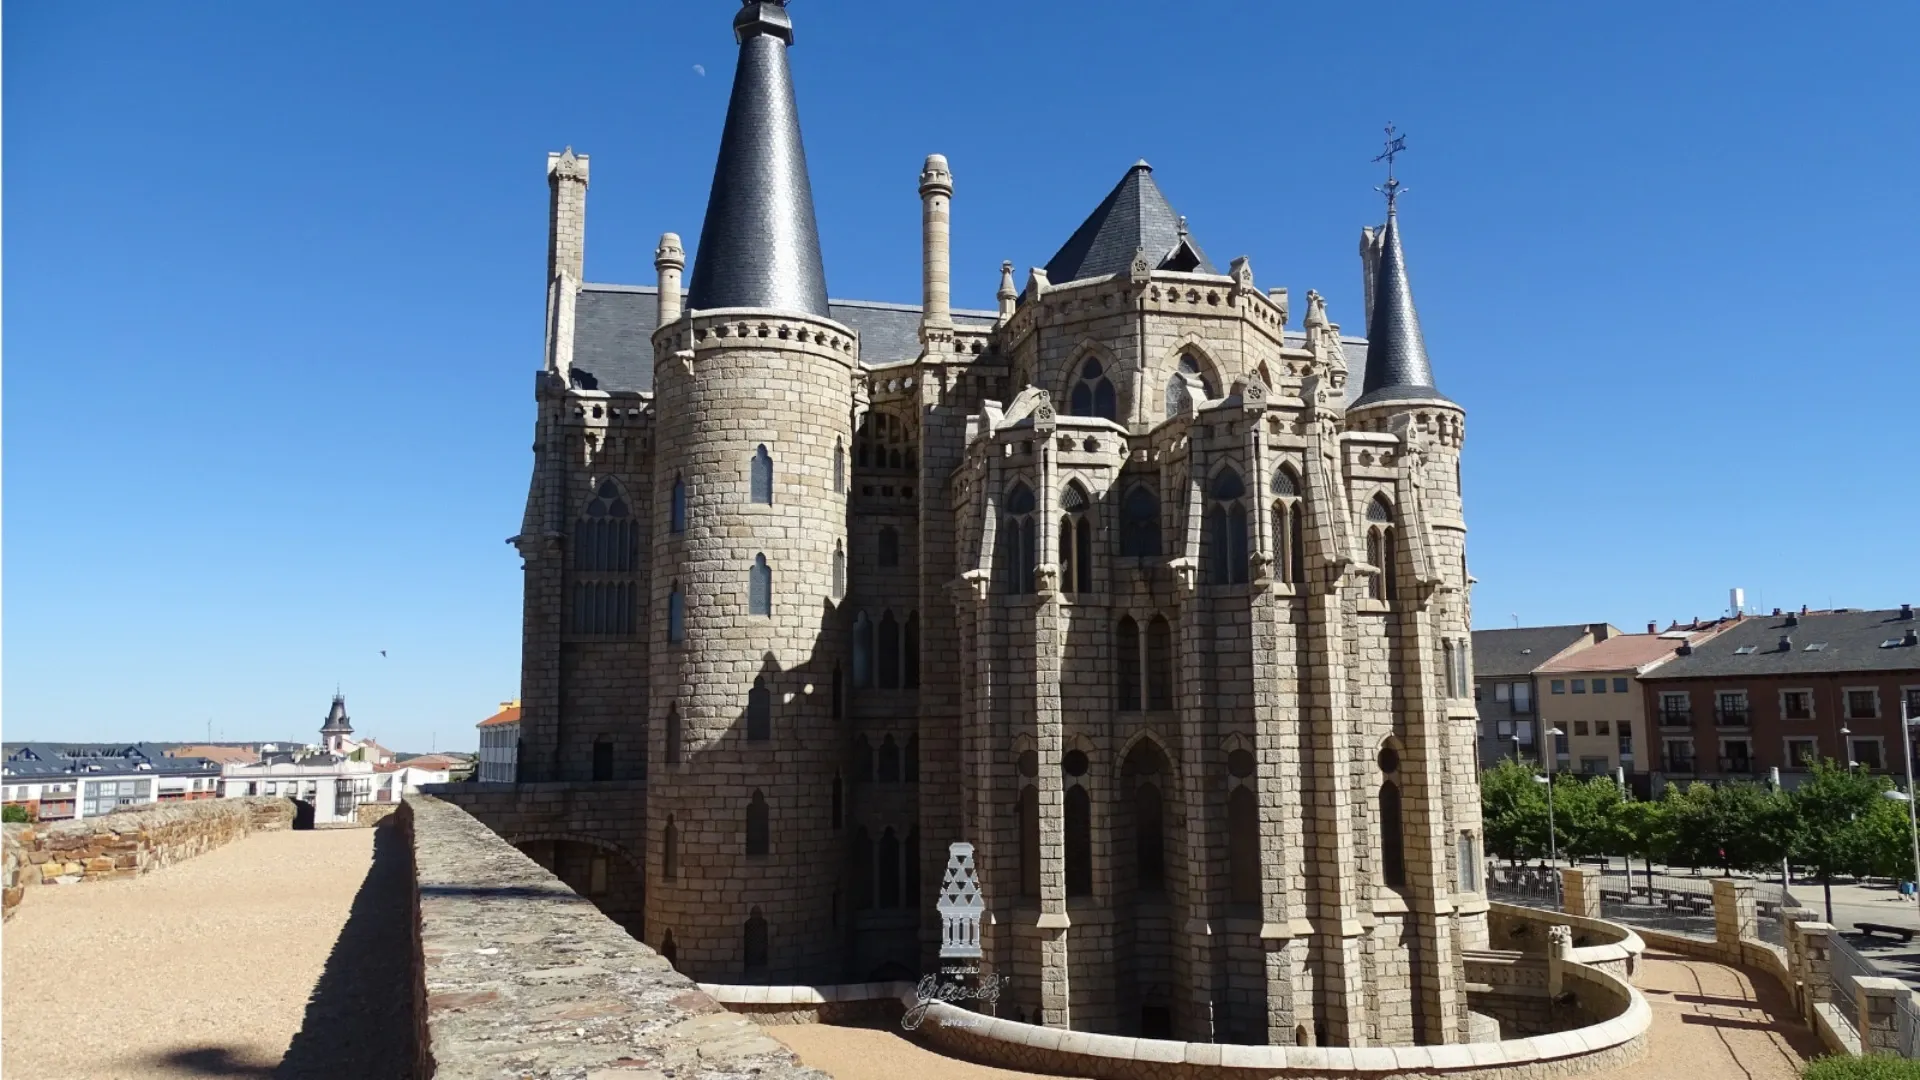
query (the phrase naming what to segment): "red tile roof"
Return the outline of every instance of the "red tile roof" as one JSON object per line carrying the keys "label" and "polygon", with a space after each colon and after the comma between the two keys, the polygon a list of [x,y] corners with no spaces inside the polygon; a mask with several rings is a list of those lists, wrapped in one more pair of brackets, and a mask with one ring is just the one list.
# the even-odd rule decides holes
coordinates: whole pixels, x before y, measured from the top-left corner
{"label": "red tile roof", "polygon": [[486,727],[517,723],[521,720],[521,705],[517,702],[503,703],[501,710],[494,715],[480,722],[476,727]]}
{"label": "red tile roof", "polygon": [[1645,634],[1616,635],[1607,640],[1556,658],[1540,666],[1537,670],[1541,672],[1612,671],[1630,670],[1671,656],[1685,639]]}

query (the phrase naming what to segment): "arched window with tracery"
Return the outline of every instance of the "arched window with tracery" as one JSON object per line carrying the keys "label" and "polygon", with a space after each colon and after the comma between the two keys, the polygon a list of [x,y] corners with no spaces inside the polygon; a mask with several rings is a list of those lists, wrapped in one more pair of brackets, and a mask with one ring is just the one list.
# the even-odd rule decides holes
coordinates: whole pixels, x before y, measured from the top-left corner
{"label": "arched window with tracery", "polygon": [[1090,594],[1093,590],[1093,525],[1090,519],[1090,499],[1084,488],[1075,480],[1067,485],[1061,496],[1062,516],[1060,522],[1059,541],[1062,590],[1071,595]]}
{"label": "arched window with tracery", "polygon": [[1035,549],[1037,532],[1035,517],[1036,500],[1033,491],[1023,482],[1016,482],[1004,499],[997,545],[996,560],[1002,568],[1002,591],[1011,595],[1029,594],[1035,591],[1034,574],[1036,563]]}
{"label": "arched window with tracery", "polygon": [[1130,615],[1121,619],[1115,629],[1115,664],[1116,706],[1119,711],[1128,712],[1140,710],[1142,701],[1141,684],[1141,637],[1138,624]]}
{"label": "arched window with tracery", "polygon": [[877,562],[880,567],[898,567],[900,560],[899,530],[889,525],[879,528],[876,547]]}
{"label": "arched window with tracery", "polygon": [[639,564],[639,529],[623,488],[610,477],[600,482],[575,522],[571,555],[575,576],[570,595],[572,610],[571,625],[573,634],[596,636],[629,636],[635,632],[638,585],[635,574]]}
{"label": "arched window with tracery", "polygon": [[1398,774],[1400,760],[1398,751],[1391,746],[1381,749],[1378,758],[1381,778],[1378,796],[1381,883],[1392,889],[1404,889],[1406,884],[1402,798]]}
{"label": "arched window with tracery", "polygon": [[1160,518],[1160,501],[1152,488],[1144,483],[1137,483],[1127,489],[1121,504],[1121,555],[1135,557],[1153,557],[1162,554],[1162,538]]}
{"label": "arched window with tracery", "polygon": [[1290,465],[1283,464],[1275,471],[1272,481],[1273,508],[1272,513],[1272,534],[1275,547],[1275,565],[1281,582],[1298,585],[1305,582],[1305,559],[1303,497],[1304,488],[1298,475]]}
{"label": "arched window with tracery", "polygon": [[1097,417],[1109,420],[1117,420],[1117,401],[1114,386],[1100,360],[1089,355],[1082,364],[1069,396],[1069,415]]}
{"label": "arched window with tracery", "polygon": [[767,446],[763,444],[758,446],[751,463],[751,501],[757,504],[771,505],[774,500],[774,463]]}
{"label": "arched window with tracery", "polygon": [[770,567],[764,554],[757,554],[750,570],[749,595],[749,615],[771,616],[772,579]]}
{"label": "arched window with tracery", "polygon": [[745,853],[750,856],[768,855],[770,846],[769,809],[762,792],[756,789],[752,793],[746,816],[746,836]]}
{"label": "arched window with tracery", "polygon": [[670,507],[670,532],[677,534],[686,532],[687,520],[687,491],[683,477],[676,476],[671,492]]}
{"label": "arched window with tracery", "polygon": [[747,739],[752,742],[767,741],[771,739],[771,710],[772,696],[764,677],[757,677],[748,695],[747,714]]}
{"label": "arched window with tracery", "polygon": [[1215,585],[1245,584],[1248,578],[1248,524],[1244,497],[1247,491],[1239,473],[1229,466],[1216,474],[1209,487],[1209,504],[1206,517],[1208,544],[1209,579]]}
{"label": "arched window with tracery", "polygon": [[1170,621],[1163,615],[1155,615],[1148,624],[1146,648],[1147,660],[1147,709],[1152,710],[1168,710],[1174,707],[1174,649]]}
{"label": "arched window with tracery", "polygon": [[1367,540],[1369,562],[1377,569],[1369,588],[1372,599],[1389,602],[1397,597],[1398,550],[1394,511],[1384,496],[1377,496],[1369,503],[1366,514],[1368,523]]}

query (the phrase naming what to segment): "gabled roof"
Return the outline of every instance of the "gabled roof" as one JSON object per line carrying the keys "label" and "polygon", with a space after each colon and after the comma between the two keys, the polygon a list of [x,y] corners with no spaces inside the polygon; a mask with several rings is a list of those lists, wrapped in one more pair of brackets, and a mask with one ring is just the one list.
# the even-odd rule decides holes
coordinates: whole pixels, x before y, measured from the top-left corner
{"label": "gabled roof", "polygon": [[1208,274],[1218,273],[1153,180],[1151,166],[1143,160],[1138,161],[1044,267],[1050,281],[1058,283],[1128,272],[1137,252],[1144,252],[1152,268],[1191,270]]}
{"label": "gabled roof", "polygon": [[509,703],[503,703],[499,711],[495,714],[475,725],[482,728],[518,723],[521,719],[522,707],[518,701]]}
{"label": "gabled roof", "polygon": [[1474,631],[1472,635],[1473,665],[1475,677],[1510,677],[1530,674],[1543,664],[1582,642],[1591,640],[1593,628],[1590,624],[1569,625]]}
{"label": "gabled roof", "polygon": [[[1734,624],[1709,640],[1695,645],[1690,656],[1678,656],[1644,677],[1649,679],[1720,678],[1860,672],[1895,672],[1920,676],[1920,616],[1903,619],[1901,610],[1840,610],[1794,615],[1748,617]],[[1916,631],[1916,644],[1903,644],[1907,632]],[[1784,637],[1789,647],[1780,648]]]}
{"label": "gabled roof", "polygon": [[1536,669],[1540,672],[1637,671],[1647,665],[1657,663],[1671,657],[1686,638],[1654,634],[1618,635],[1586,648],[1576,650],[1548,661]]}

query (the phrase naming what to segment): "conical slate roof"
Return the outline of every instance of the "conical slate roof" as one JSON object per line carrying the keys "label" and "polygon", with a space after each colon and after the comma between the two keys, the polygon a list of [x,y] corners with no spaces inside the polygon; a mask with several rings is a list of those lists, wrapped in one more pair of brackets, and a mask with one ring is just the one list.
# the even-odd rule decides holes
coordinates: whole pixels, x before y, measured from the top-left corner
{"label": "conical slate roof", "polygon": [[787,55],[794,34],[784,0],[748,0],[733,20],[740,53],[708,206],[688,290],[688,306],[700,309],[744,307],[789,310],[828,318],[828,297],[811,190]]}
{"label": "conical slate roof", "polygon": [[343,695],[335,694],[330,710],[321,730],[323,734],[336,732],[351,733],[352,729],[349,718],[346,713]]}
{"label": "conical slate roof", "polygon": [[1183,219],[1176,213],[1152,178],[1152,167],[1143,160],[1136,163],[1044,268],[1050,281],[1057,283],[1128,272],[1136,252],[1144,252],[1154,269],[1166,268],[1183,245],[1190,250],[1192,265],[1178,267],[1205,273],[1218,273],[1198,245],[1183,229]]}
{"label": "conical slate roof", "polygon": [[1388,219],[1380,235],[1367,328],[1368,346],[1363,394],[1352,405],[1357,408],[1382,401],[1445,398],[1436,387],[1410,287],[1397,222],[1397,213],[1390,205]]}

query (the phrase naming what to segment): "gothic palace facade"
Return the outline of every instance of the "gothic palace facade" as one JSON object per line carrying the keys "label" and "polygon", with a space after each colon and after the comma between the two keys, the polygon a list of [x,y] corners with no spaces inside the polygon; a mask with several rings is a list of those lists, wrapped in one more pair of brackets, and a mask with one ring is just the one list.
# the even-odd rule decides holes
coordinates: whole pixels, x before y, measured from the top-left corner
{"label": "gothic palace facade", "polygon": [[1296,331],[1287,289],[1260,290],[1245,258],[1219,271],[1140,162],[1023,287],[1003,263],[996,311],[955,310],[949,302],[949,214],[957,183],[938,154],[917,175],[925,253],[920,307],[829,299],[788,63],[793,28],[783,3],[753,0],[733,20],[741,55],[693,273],[677,235],[662,237],[654,286],[599,285],[582,279],[588,157],[552,154],[547,356],[536,389],[535,467],[518,546],[526,573],[521,771],[496,824],[700,981],[818,983],[904,977],[936,966],[935,894],[951,841],[974,842],[986,897],[985,965],[1008,979],[1000,1014],[1074,1029],[1212,1041],[1369,1045],[1456,1042],[1491,1028],[1467,1009],[1463,953],[1487,945],[1469,658],[1469,583],[1458,467],[1464,412],[1435,388],[1410,293],[1396,217],[1362,233],[1369,339],[1346,338],[1313,292]]}

